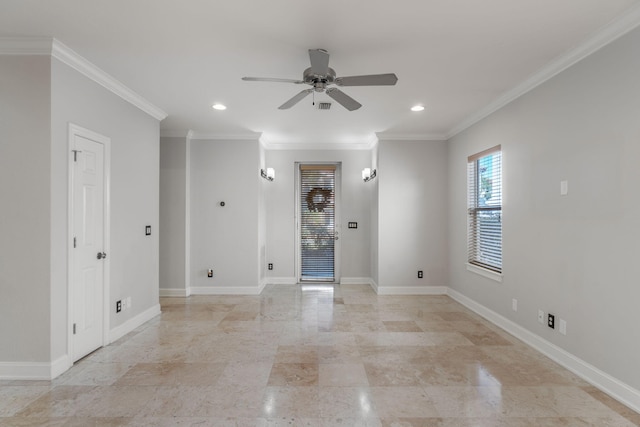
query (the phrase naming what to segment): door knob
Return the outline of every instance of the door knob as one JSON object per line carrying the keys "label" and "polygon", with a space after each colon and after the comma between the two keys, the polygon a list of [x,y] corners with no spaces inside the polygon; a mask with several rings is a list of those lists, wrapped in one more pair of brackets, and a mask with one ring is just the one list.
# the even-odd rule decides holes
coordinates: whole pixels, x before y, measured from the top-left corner
{"label": "door knob", "polygon": [[97,257],[98,260],[105,258],[106,258],[107,254],[104,252],[98,252]]}

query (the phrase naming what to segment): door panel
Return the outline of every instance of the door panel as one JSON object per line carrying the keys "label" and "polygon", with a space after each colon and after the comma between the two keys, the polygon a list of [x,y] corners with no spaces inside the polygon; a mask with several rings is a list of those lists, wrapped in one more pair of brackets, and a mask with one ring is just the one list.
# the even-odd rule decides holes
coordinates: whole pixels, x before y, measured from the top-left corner
{"label": "door panel", "polygon": [[74,161],[72,182],[73,232],[75,245],[73,249],[72,286],[71,292],[73,296],[71,311],[74,326],[73,345],[73,360],[75,361],[103,345],[104,317],[104,258],[98,259],[98,253],[104,252],[104,198],[105,190],[104,167],[104,146],[100,143],[76,134],[73,138]]}

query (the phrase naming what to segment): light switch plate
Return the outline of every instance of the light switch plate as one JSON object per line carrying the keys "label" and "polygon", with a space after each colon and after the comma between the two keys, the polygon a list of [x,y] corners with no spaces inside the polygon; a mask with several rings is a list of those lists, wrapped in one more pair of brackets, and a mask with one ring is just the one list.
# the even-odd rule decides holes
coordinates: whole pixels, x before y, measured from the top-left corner
{"label": "light switch plate", "polygon": [[562,195],[563,196],[568,194],[568,181],[566,180],[564,180],[560,182],[560,195]]}

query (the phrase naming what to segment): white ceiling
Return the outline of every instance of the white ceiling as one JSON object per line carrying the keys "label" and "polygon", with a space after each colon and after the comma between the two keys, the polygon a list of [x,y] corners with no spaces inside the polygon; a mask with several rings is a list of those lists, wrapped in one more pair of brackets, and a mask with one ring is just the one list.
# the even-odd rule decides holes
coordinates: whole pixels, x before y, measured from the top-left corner
{"label": "white ceiling", "polygon": [[[453,134],[501,97],[589,39],[622,15],[637,11],[640,0],[328,0],[317,2],[302,0],[0,0],[0,36],[53,36],[72,49],[169,114],[161,124],[163,132],[191,130],[201,135],[234,137],[260,132],[268,143],[351,143],[370,141],[375,132],[381,137],[414,138],[442,138]],[[316,110],[310,96],[289,110],[277,110],[279,106],[303,88],[294,84],[245,82],[240,77],[251,76],[299,79],[309,64],[308,48],[324,48],[330,52],[330,66],[341,76],[395,72],[399,79],[396,86],[342,88],[364,106],[350,113],[334,101],[330,111]],[[214,111],[210,106],[217,101],[228,105],[227,111]],[[413,104],[422,104],[427,108],[419,114],[408,110]],[[332,101],[326,94],[317,94],[316,101]]]}

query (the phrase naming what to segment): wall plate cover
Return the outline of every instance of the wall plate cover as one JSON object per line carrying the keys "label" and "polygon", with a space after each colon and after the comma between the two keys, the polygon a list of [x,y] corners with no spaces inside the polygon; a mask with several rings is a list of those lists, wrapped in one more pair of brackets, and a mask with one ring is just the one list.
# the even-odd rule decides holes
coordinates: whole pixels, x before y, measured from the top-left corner
{"label": "wall plate cover", "polygon": [[147,225],[145,228],[145,234],[146,236],[150,236],[151,234],[151,225]]}

